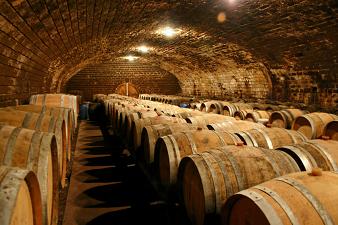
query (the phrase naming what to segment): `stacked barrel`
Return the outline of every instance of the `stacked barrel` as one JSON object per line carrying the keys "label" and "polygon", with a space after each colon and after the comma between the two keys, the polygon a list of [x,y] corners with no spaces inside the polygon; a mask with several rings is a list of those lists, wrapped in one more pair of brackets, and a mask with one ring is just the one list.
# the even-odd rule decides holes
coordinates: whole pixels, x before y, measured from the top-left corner
{"label": "stacked barrel", "polygon": [[31,96],[30,105],[22,105],[0,108],[0,220],[0,224],[33,224],[56,225],[58,221],[59,194],[61,189],[65,187],[67,176],[67,167],[68,163],[71,159],[71,148],[72,144],[75,140],[74,136],[77,124],[77,114],[79,96],[75,96],[58,94],[42,94]]}
{"label": "stacked barrel", "polygon": [[[338,216],[335,206],[338,198],[337,186],[338,182],[338,147],[338,117],[332,114],[319,112],[311,112],[284,105],[277,105],[210,100],[202,102],[190,102],[193,114],[184,117],[187,123],[161,124],[145,126],[142,132],[140,149],[145,157],[141,160],[153,174],[153,178],[163,189],[167,195],[176,195],[180,204],[184,207],[187,214],[193,224],[302,224],[337,224]],[[150,100],[159,101],[151,95],[143,95],[141,101]],[[301,210],[306,207],[306,214]],[[189,113],[181,111],[182,115]]]}

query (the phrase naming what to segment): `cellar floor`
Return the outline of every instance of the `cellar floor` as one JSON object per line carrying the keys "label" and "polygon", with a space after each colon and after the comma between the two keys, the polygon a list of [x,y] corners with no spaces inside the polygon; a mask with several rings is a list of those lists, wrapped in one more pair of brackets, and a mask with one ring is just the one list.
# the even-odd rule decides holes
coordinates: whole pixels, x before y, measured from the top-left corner
{"label": "cellar floor", "polygon": [[145,170],[141,169],[127,150],[122,147],[121,140],[113,135],[109,135],[105,128],[98,122],[82,120],[80,124],[76,146],[74,154],[68,192],[64,209],[63,218],[61,220],[63,225],[97,225],[116,224],[120,225],[139,224],[188,225],[189,223],[182,210],[177,204],[168,203],[160,197],[161,195],[154,187]]}

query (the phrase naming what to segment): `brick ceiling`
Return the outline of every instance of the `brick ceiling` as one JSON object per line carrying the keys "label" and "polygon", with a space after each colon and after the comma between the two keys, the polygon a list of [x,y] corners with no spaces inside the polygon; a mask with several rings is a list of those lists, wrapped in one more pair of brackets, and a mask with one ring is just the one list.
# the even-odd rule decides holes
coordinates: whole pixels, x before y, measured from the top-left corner
{"label": "brick ceiling", "polygon": [[[258,67],[277,70],[324,69],[332,69],[337,73],[337,38],[338,34],[337,13],[337,1],[332,0],[203,0],[46,0],[0,0],[0,44],[2,63],[15,68],[12,73],[22,74],[37,82],[42,81],[47,91],[58,91],[75,74],[86,66],[104,61],[112,61],[127,54],[140,54],[132,50],[136,45],[145,44],[154,47],[154,51],[141,55],[143,60],[158,66],[172,73],[182,82],[190,79],[191,71],[203,71],[211,73],[221,67],[231,69]],[[154,32],[158,29],[168,25],[182,30],[176,38],[167,39]],[[204,73],[196,73],[193,78],[197,79]],[[224,21],[220,22],[216,19],[223,16]]]}

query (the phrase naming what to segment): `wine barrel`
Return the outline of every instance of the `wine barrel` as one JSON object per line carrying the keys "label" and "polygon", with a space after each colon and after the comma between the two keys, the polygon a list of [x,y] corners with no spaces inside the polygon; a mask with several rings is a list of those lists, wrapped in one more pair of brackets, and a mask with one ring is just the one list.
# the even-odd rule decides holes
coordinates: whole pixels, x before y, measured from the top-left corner
{"label": "wine barrel", "polygon": [[66,137],[65,125],[64,121],[57,122],[56,118],[52,116],[48,116],[43,113],[35,113],[16,110],[15,111],[1,110],[0,108],[0,123],[3,125],[8,125],[12,126],[25,128],[43,132],[54,133],[56,138],[57,144],[57,149],[58,157],[60,182],[62,187],[66,186],[65,185],[67,166],[67,151],[65,143]]}
{"label": "wine barrel", "polygon": [[135,107],[135,104],[125,103],[121,104],[114,107],[113,118],[114,118],[113,125],[114,132],[119,135],[122,135],[122,129],[124,126],[126,117],[126,113],[129,113],[130,111],[135,112],[136,110],[132,111],[134,110],[131,109]]}
{"label": "wine barrel", "polygon": [[234,116],[234,113],[237,111],[245,109],[251,109],[252,111],[253,107],[249,104],[243,103],[228,103],[223,105],[223,114],[226,116]]}
{"label": "wine barrel", "polygon": [[236,133],[239,137],[246,145],[258,147],[262,147],[268,149],[274,149],[280,147],[284,145],[294,144],[300,143],[308,139],[301,133],[293,130],[289,130],[282,128],[262,128],[260,129],[253,129],[245,131],[237,132]]}
{"label": "wine barrel", "polygon": [[186,118],[186,121],[189,123],[200,126],[205,126],[209,124],[222,122],[229,121],[236,121],[236,119],[232,117],[215,114],[204,114],[206,115],[196,116]]}
{"label": "wine barrel", "polygon": [[205,151],[209,149],[223,146],[228,145],[234,145],[240,143],[242,144],[241,140],[235,135],[231,133],[225,132],[220,132],[208,130],[199,129],[196,131],[189,131],[176,133],[169,135],[161,137],[158,139],[155,146],[154,161],[155,170],[157,171],[159,180],[163,187],[168,188],[175,186],[176,182],[177,172],[178,166],[181,160],[184,156],[201,152]]}
{"label": "wine barrel", "polygon": [[143,152],[144,160],[142,161],[148,165],[150,165],[154,160],[155,145],[158,138],[164,136],[179,132],[201,129],[207,129],[207,127],[205,126],[198,126],[186,123],[176,123],[172,124],[162,124],[146,126],[143,128],[141,136],[141,144]]}
{"label": "wine barrel", "polygon": [[146,100],[147,99],[149,95],[147,94],[139,94],[139,99]]}
{"label": "wine barrel", "polygon": [[131,137],[133,137],[129,139],[130,144],[134,151],[136,151],[141,145],[141,139],[142,131],[145,126],[151,125],[162,124],[181,123],[186,123],[186,120],[184,119],[174,117],[164,116],[158,116],[154,117],[151,117],[140,119],[133,121],[132,120],[131,131]]}
{"label": "wine barrel", "polygon": [[0,225],[42,225],[43,223],[42,219],[41,202],[41,195],[39,187],[38,181],[34,173],[28,170],[24,170],[19,168],[12,167],[0,166]]}
{"label": "wine barrel", "polygon": [[119,129],[121,134],[123,134],[125,133],[125,129],[127,126],[128,115],[132,114],[133,113],[137,113],[138,111],[145,110],[150,110],[148,109],[140,106],[132,105],[125,105],[125,106],[119,109],[118,110],[118,124],[117,128]]}
{"label": "wine barrel", "polygon": [[[120,130],[120,127],[121,123],[124,123],[120,120],[122,120],[122,115],[121,113],[125,110],[126,110],[124,105],[122,104],[117,104],[114,106],[114,110],[112,114],[112,127],[115,133],[118,134]],[[124,116],[123,119],[125,118]]]}
{"label": "wine barrel", "polygon": [[248,113],[247,114],[245,118],[245,120],[254,122],[258,123],[260,119],[266,119],[266,121],[268,121],[270,117],[271,113],[272,112],[260,110],[255,110],[257,111],[253,111]]}
{"label": "wine barrel", "polygon": [[338,142],[333,140],[326,140],[317,139],[313,140],[309,140],[309,141],[297,144],[280,147],[276,149],[287,153],[295,159],[302,170],[306,170],[310,171],[313,168],[319,167],[325,170],[335,171],[338,172]]}
{"label": "wine barrel", "polygon": [[324,171],[326,172],[301,172],[289,174],[266,182],[240,192],[228,199],[222,210],[222,224],[227,225],[243,225],[250,221],[250,224],[268,224],[281,225],[288,224],[311,225],[317,225],[338,224],[338,212],[337,208],[338,196],[338,173]]}
{"label": "wine barrel", "polygon": [[211,103],[208,110],[207,111],[208,113],[223,114],[223,109],[224,105],[229,104],[229,102],[219,101],[215,101]]}
{"label": "wine barrel", "polygon": [[115,123],[116,117],[116,110],[115,108],[120,105],[120,100],[114,99],[108,99],[110,100],[106,101],[105,102],[106,115],[110,124],[110,125],[114,126],[116,122]]}
{"label": "wine barrel", "polygon": [[107,121],[107,125],[110,126],[111,124],[111,110],[112,104],[110,99],[106,99],[103,104],[104,105],[104,109],[105,117]]}
{"label": "wine barrel", "polygon": [[191,109],[201,111],[201,107],[202,103],[196,102],[198,103],[191,103],[190,105]]}
{"label": "wine barrel", "polygon": [[[125,136],[128,143],[132,137],[131,135],[132,129],[132,123],[141,119],[150,118],[156,118],[159,116],[158,112],[151,110],[144,110],[129,114],[126,119],[127,121],[125,124],[124,131],[125,129]],[[141,133],[140,134],[141,136]]]}
{"label": "wine barrel", "polygon": [[272,127],[277,127],[290,129],[294,120],[298,117],[306,114],[310,112],[298,109],[285,109],[283,110],[272,112],[269,118],[269,123],[270,123]]}
{"label": "wine barrel", "polygon": [[330,137],[330,139],[332,139],[338,141],[338,120],[333,120],[335,121],[332,121],[328,123],[327,124],[324,129],[324,135]]}
{"label": "wine barrel", "polygon": [[50,116],[57,118],[57,123],[63,121],[65,122],[66,147],[67,155],[67,159],[70,160],[71,156],[71,146],[73,134],[75,133],[75,123],[71,109],[62,107],[54,107],[35,105],[18,105],[20,106],[8,107],[7,107],[3,109],[17,110],[29,112],[39,113],[43,113]]}
{"label": "wine barrel", "polygon": [[278,105],[265,104],[259,103],[251,103],[251,106],[252,104],[254,110],[262,110],[271,112],[280,110],[286,106]]}
{"label": "wine barrel", "polygon": [[30,96],[30,104],[37,105],[42,105],[58,107],[62,107],[71,108],[73,111],[73,115],[75,123],[75,127],[77,127],[77,121],[79,110],[79,101],[78,97],[74,95],[58,94],[39,94],[35,95]]}
{"label": "wine barrel", "polygon": [[187,110],[180,108],[175,108],[177,107],[173,108],[169,107],[165,108],[161,107],[156,107],[154,110],[159,114],[163,114],[163,115],[175,117],[175,115],[176,115],[185,111]]}
{"label": "wine barrel", "polygon": [[116,99],[108,99],[104,101],[106,115],[108,118],[112,116],[113,110],[115,103],[117,104],[120,101]]}
{"label": "wine barrel", "polygon": [[124,120],[123,122],[121,122],[121,118],[123,121],[125,118],[126,113],[137,112],[137,110],[146,109],[147,109],[146,107],[139,105],[136,104],[132,102],[119,102],[114,105],[113,117],[116,122],[117,128],[120,128],[121,124],[124,124]]}
{"label": "wine barrel", "polygon": [[205,114],[199,111],[189,110],[185,110],[185,111],[173,114],[173,115],[171,116],[180,118],[185,119],[189,118],[187,117],[191,117],[203,115]]}
{"label": "wine barrel", "polygon": [[202,112],[208,112],[210,107],[213,102],[214,104],[214,101],[209,101],[201,103],[200,110]]}
{"label": "wine barrel", "polygon": [[176,117],[180,117],[181,114],[184,115],[184,113],[194,115],[199,115],[203,114],[202,112],[192,111],[194,110],[189,110],[181,108],[161,108],[156,107],[158,108],[153,109],[160,114],[162,114],[168,116]]}
{"label": "wine barrel", "polygon": [[42,197],[42,212],[44,224],[48,224],[53,225],[57,224],[58,218],[58,189],[59,185],[58,170],[57,145],[55,135],[51,133],[46,133],[28,129],[9,126],[0,125],[0,165],[15,167],[31,170],[35,173],[38,179]]}
{"label": "wine barrel", "polygon": [[93,97],[93,102],[96,102],[101,103],[109,97],[105,94],[94,94]]}
{"label": "wine barrel", "polygon": [[251,122],[249,121],[228,121],[226,122],[211,124],[207,125],[208,129],[222,132],[237,132],[249,130],[254,129],[261,129],[266,127],[263,124]]}
{"label": "wine barrel", "polygon": [[44,113],[48,115],[56,117],[61,116],[65,121],[67,127],[67,131],[70,135],[71,136],[75,131],[75,123],[73,115],[70,108],[60,107],[43,106],[39,105],[19,105],[17,106],[12,106],[4,108],[6,109],[10,109],[24,111],[38,113]]}
{"label": "wine barrel", "polygon": [[300,116],[296,118],[292,126],[292,129],[300,132],[304,134],[307,138],[311,139],[320,138],[324,133],[324,129],[327,124],[332,121],[338,119],[338,116],[337,116],[333,114],[323,113],[315,112],[317,113],[312,113]]}
{"label": "wine barrel", "polygon": [[219,224],[221,208],[226,199],[230,197],[237,192],[271,179],[288,173],[300,171],[296,163],[290,156],[283,152],[267,150],[266,149],[247,146],[225,146],[225,147],[206,151],[202,153],[191,155],[183,158],[179,166],[178,175],[178,182],[180,197],[181,201],[185,207],[188,216],[194,225],[211,224]]}
{"label": "wine barrel", "polygon": [[246,109],[242,110],[239,110],[234,112],[234,116],[233,117],[238,120],[245,120],[246,115],[251,112],[253,112],[253,110],[251,109]]}

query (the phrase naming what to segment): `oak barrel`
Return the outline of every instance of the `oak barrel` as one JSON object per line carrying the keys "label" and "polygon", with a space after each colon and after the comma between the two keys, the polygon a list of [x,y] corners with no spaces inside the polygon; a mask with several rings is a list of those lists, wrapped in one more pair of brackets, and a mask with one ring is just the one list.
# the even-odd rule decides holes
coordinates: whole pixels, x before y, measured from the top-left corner
{"label": "oak barrel", "polygon": [[78,96],[73,95],[61,94],[39,94],[35,95],[30,96],[30,104],[38,105],[42,105],[58,107],[62,107],[71,108],[73,111],[74,119],[75,123],[75,127],[77,127],[77,121],[79,110],[79,100]]}
{"label": "oak barrel", "polygon": [[266,149],[247,146],[226,146],[222,148],[209,150],[202,153],[191,155],[183,158],[180,164],[178,172],[178,183],[180,196],[180,200],[185,207],[188,216],[194,225],[211,224],[219,224],[221,208],[226,199],[230,197],[237,192],[271,179],[288,173],[300,171],[296,163],[290,156],[283,152],[267,150]]}
{"label": "oak barrel", "polygon": [[52,116],[48,116],[43,113],[37,114],[39,113],[28,112],[16,110],[12,111],[0,109],[0,123],[3,125],[8,125],[12,126],[25,128],[48,133],[54,133],[56,138],[57,143],[57,147],[59,170],[60,182],[63,188],[64,187],[66,178],[67,164],[67,159],[66,138],[65,123],[60,121],[57,122],[57,118]]}
{"label": "oak barrel", "polygon": [[[158,117],[158,113],[156,111],[150,110],[137,110],[139,111],[127,115],[124,129],[125,131],[125,136],[126,136],[128,141],[129,141],[131,137],[132,127],[133,122],[134,122],[141,119],[150,118],[156,118]],[[180,120],[182,121],[181,118]],[[140,134],[141,136],[141,133]]]}
{"label": "oak barrel", "polygon": [[220,132],[208,130],[199,129],[195,131],[190,131],[175,133],[166,136],[160,137],[157,141],[155,146],[154,163],[155,169],[158,174],[159,182],[165,187],[169,187],[176,184],[177,172],[178,166],[182,158],[185,156],[198,153],[214,148],[221,147],[227,145],[234,145],[242,142],[235,134],[226,132]]}
{"label": "oak barrel", "polygon": [[232,117],[222,115],[214,114],[204,114],[206,115],[196,116],[186,118],[186,121],[189,123],[196,125],[204,126],[209,124],[222,122],[229,121],[235,121],[236,119]]}
{"label": "oak barrel", "polygon": [[338,141],[338,119],[333,121],[332,121],[328,123],[327,124],[324,129],[324,135],[329,137],[330,139]]}
{"label": "oak barrel", "polygon": [[190,105],[191,109],[201,111],[201,107],[202,103],[198,102],[194,103],[191,103]]}
{"label": "oak barrel", "polygon": [[296,143],[300,143],[304,141],[309,140],[301,133],[293,130],[289,130],[282,128],[262,128],[258,129],[253,129],[245,131],[235,132],[245,144],[250,146],[261,147],[268,149],[274,149],[282,146]]}
{"label": "oak barrel", "polygon": [[208,129],[211,130],[221,131],[230,132],[237,132],[249,130],[256,128],[265,128],[265,126],[264,125],[260,123],[256,123],[248,121],[229,121],[225,122],[212,124],[207,125]]}
{"label": "oak barrel", "polygon": [[42,225],[43,223],[42,219],[41,202],[41,195],[37,178],[33,172],[14,167],[0,166],[0,225]]}
{"label": "oak barrel", "polygon": [[297,144],[280,147],[276,149],[287,153],[295,159],[302,170],[306,170],[310,171],[313,168],[319,167],[325,170],[335,171],[338,172],[338,141],[328,140],[315,139],[313,140],[309,140],[305,142]]}
{"label": "oak barrel", "polygon": [[185,119],[189,117],[204,115],[205,114],[199,111],[189,110],[184,110],[184,111],[177,113],[176,113],[171,116],[176,117],[177,117]]}
{"label": "oak barrel", "polygon": [[172,117],[166,116],[157,116],[155,117],[151,117],[135,120],[131,122],[131,132],[129,142],[131,146],[134,150],[135,152],[141,145],[141,141],[142,131],[144,127],[150,125],[163,124],[182,123],[186,124],[186,120],[181,118]]}
{"label": "oak barrel", "polygon": [[173,124],[162,124],[146,126],[143,128],[141,136],[141,145],[143,153],[144,158],[144,162],[149,165],[149,164],[153,163],[154,159],[155,145],[158,138],[161,137],[172,134],[174,133],[187,131],[201,129],[207,129],[207,127],[205,126],[198,126],[186,123],[175,123]]}
{"label": "oak barrel", "polygon": [[214,104],[214,101],[209,101],[201,103],[200,110],[202,112],[208,112],[210,107],[213,102]]}
{"label": "oak barrel", "polygon": [[39,182],[42,198],[42,211],[44,224],[49,224],[53,225],[57,224],[58,216],[58,189],[59,185],[58,172],[58,167],[57,144],[54,134],[50,133],[46,133],[28,129],[9,126],[0,125],[0,165],[15,167],[31,170],[35,173]]}
{"label": "oak barrel", "polygon": [[292,126],[292,129],[300,132],[304,134],[307,138],[312,139],[318,138],[322,136],[324,133],[324,129],[327,124],[332,121],[338,119],[338,116],[337,116],[333,114],[314,112],[316,113],[311,113],[297,117],[294,122]]}
{"label": "oak barrel", "polygon": [[210,105],[208,110],[207,111],[208,113],[223,114],[223,109],[224,105],[229,104],[229,102],[219,101],[213,101]]}
{"label": "oak barrel", "polygon": [[68,160],[70,160],[71,154],[71,148],[72,138],[75,131],[75,123],[72,111],[70,108],[58,107],[43,106],[37,105],[18,105],[20,106],[8,107],[4,108],[7,109],[18,110],[22,111],[38,113],[43,113],[47,115],[55,117],[59,123],[63,121],[65,122],[66,134],[66,142],[67,156]]}
{"label": "oak barrel", "polygon": [[248,109],[253,109],[253,108],[250,104],[244,103],[224,103],[223,108],[223,114],[226,116],[234,116],[234,113],[239,110]]}
{"label": "oak barrel", "polygon": [[310,225],[317,225],[338,224],[338,212],[337,208],[338,196],[338,174],[333,172],[323,171],[325,172],[312,172],[314,173],[305,172],[293,173],[274,179],[237,193],[228,199],[222,210],[222,224],[227,225],[243,225],[250,221],[250,224],[256,224],[263,225],[267,224],[282,225],[287,224]]}
{"label": "oak barrel", "polygon": [[245,120],[246,115],[249,113],[255,111],[251,109],[242,109],[244,110],[239,110],[235,111],[233,117],[237,119],[238,120]]}
{"label": "oak barrel", "polygon": [[269,123],[270,123],[272,127],[277,127],[290,129],[295,119],[300,116],[307,114],[309,112],[303,110],[291,108],[292,109],[286,109],[278,111],[272,112],[269,118]]}
{"label": "oak barrel", "polygon": [[250,112],[245,116],[245,120],[258,123],[260,119],[266,119],[268,121],[269,118],[271,114],[271,112],[267,111],[260,110],[257,110]]}

